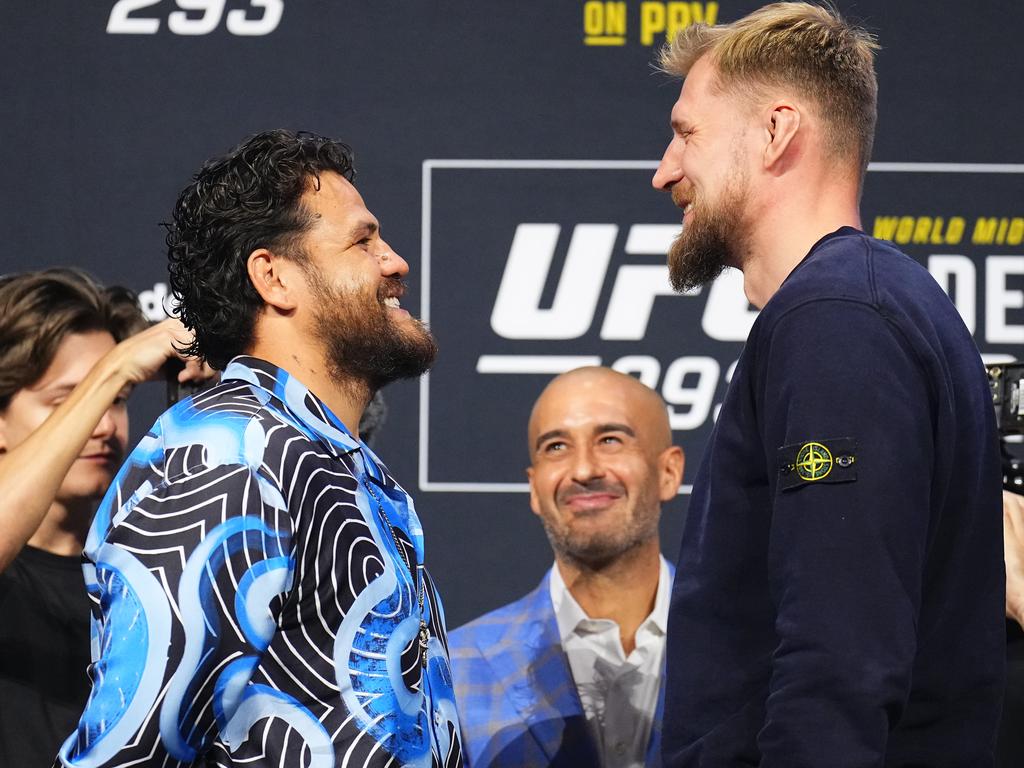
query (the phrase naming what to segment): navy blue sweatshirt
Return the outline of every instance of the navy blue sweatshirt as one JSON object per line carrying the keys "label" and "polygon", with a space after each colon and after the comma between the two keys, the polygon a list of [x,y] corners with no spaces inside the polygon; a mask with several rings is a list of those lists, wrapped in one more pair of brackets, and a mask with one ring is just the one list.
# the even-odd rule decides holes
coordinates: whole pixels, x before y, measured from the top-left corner
{"label": "navy blue sweatshirt", "polygon": [[825,768],[909,766],[983,768],[991,765],[1004,673],[1004,582],[999,458],[993,411],[984,371],[974,341],[947,296],[925,269],[892,246],[845,227],[819,241],[768,302],[752,328],[698,472],[680,553],[669,622],[663,749],[666,766]]}

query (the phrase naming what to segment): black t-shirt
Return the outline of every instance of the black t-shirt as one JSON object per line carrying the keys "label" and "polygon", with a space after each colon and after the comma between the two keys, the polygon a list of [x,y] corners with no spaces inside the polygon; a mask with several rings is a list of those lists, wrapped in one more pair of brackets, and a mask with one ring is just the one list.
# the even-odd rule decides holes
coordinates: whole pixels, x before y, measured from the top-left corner
{"label": "black t-shirt", "polygon": [[0,576],[0,768],[44,768],[51,765],[61,743],[75,729],[89,692],[86,668],[90,661],[89,608],[79,557],[60,556],[27,546]]}

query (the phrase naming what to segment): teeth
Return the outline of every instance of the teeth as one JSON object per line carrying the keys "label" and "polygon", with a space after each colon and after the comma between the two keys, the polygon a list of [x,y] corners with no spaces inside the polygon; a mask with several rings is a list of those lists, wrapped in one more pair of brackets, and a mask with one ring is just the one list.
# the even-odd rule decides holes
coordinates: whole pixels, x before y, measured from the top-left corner
{"label": "teeth", "polygon": [[390,297],[385,299],[383,303],[387,306],[393,308],[400,308],[400,303],[398,297]]}
{"label": "teeth", "polygon": [[686,205],[683,209],[683,213],[688,215],[691,211],[693,207],[693,203],[691,202]]}

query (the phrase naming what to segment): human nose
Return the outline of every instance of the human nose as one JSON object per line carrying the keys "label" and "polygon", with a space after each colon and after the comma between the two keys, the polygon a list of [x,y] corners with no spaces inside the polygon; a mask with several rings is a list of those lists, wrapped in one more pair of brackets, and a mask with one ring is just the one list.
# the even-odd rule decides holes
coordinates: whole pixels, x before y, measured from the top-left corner
{"label": "human nose", "polygon": [[574,460],[571,468],[573,481],[582,484],[584,484],[597,478],[603,476],[604,472],[597,457],[594,452],[590,447],[582,447],[575,452]]}
{"label": "human nose", "polygon": [[113,411],[116,406],[112,406],[106,410],[94,429],[92,435],[96,439],[107,439],[111,437],[116,433],[118,425],[117,420]]}
{"label": "human nose", "polygon": [[677,139],[673,138],[667,147],[652,180],[652,186],[657,190],[669,191],[674,184],[681,180],[683,175],[679,156],[681,151],[677,146]]}
{"label": "human nose", "polygon": [[386,276],[404,276],[408,274],[409,270],[408,263],[384,241],[380,241],[381,249],[378,256],[382,274]]}

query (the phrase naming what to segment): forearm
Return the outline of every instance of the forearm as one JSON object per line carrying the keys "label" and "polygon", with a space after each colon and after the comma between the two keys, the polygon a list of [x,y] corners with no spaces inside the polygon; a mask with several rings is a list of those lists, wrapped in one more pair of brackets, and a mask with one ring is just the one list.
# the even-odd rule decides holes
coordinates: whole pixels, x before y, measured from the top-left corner
{"label": "forearm", "polygon": [[0,571],[4,570],[37,529],[53,502],[63,480],[99,422],[128,382],[119,348],[115,348],[97,363],[62,404],[58,406],[42,425],[18,445],[6,452],[0,460],[0,497],[4,500],[0,510]]}

